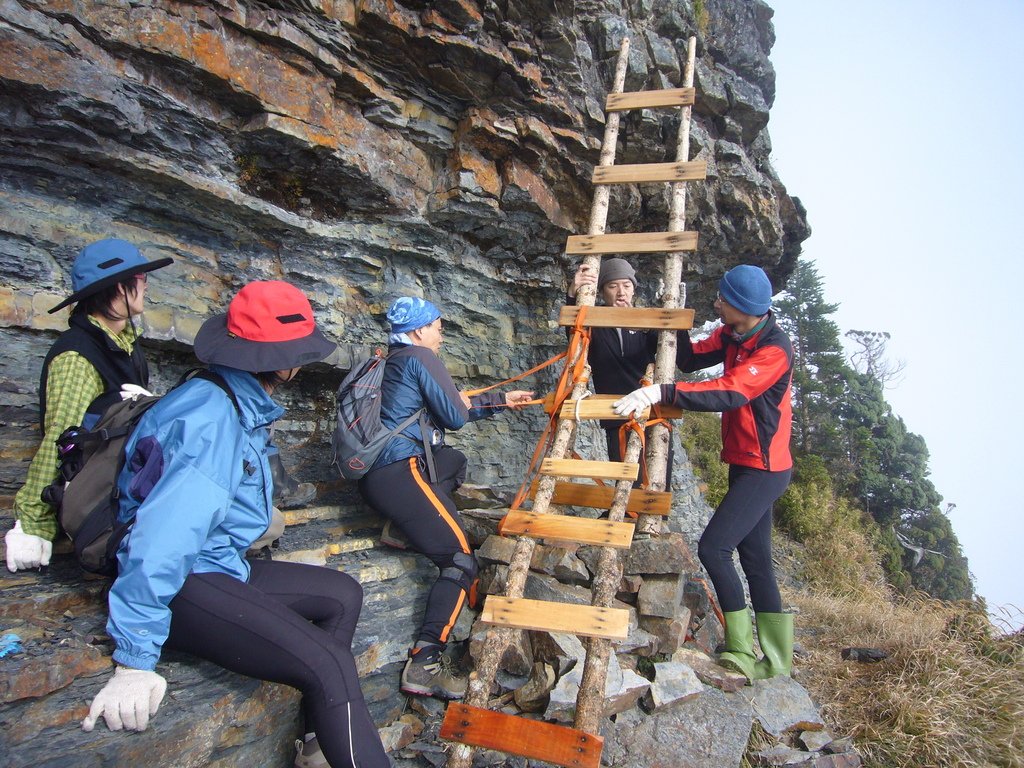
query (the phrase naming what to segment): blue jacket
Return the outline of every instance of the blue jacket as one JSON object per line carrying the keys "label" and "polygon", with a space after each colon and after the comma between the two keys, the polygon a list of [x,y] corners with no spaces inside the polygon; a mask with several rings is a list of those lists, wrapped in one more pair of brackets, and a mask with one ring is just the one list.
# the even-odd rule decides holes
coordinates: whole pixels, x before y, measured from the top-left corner
{"label": "blue jacket", "polygon": [[247,549],[267,528],[271,520],[273,483],[267,457],[268,426],[285,412],[263,389],[253,375],[231,368],[212,366],[234,392],[240,408],[236,410],[227,394],[212,382],[196,378],[169,392],[147,412],[125,445],[126,464],[119,478],[121,520],[137,518],[118,551],[119,574],[110,589],[108,631],[115,643],[114,661],[130,667],[153,670],[170,627],[169,605],[190,573],[224,573],[246,582],[250,569],[244,558]]}
{"label": "blue jacket", "polygon": [[[394,344],[389,347],[388,356],[381,386],[381,423],[391,430],[421,408],[425,408],[427,419],[432,428],[431,446],[443,445],[446,430],[458,430],[467,422],[489,417],[506,409],[503,394],[487,393],[471,397],[473,408],[467,409],[460,398],[459,391],[440,358],[431,349],[414,345]],[[417,421],[390,440],[373,465],[374,469],[416,456],[425,456],[420,426]]]}

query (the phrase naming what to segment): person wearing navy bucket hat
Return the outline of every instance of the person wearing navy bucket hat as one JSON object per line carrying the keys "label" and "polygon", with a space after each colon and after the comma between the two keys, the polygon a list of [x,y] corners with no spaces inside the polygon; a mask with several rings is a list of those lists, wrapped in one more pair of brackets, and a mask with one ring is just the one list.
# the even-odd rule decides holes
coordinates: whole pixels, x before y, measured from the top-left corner
{"label": "person wearing navy bucket hat", "polygon": [[60,335],[44,359],[39,384],[39,421],[42,439],[14,502],[16,525],[5,535],[7,567],[11,572],[48,565],[58,527],[55,507],[43,497],[43,491],[58,480],[57,437],[71,426],[91,427],[111,404],[124,397],[146,392],[150,374],[139,340],[141,333],[133,319],[143,312],[148,273],[172,263],[168,257],[148,261],[136,246],[124,240],[109,238],[86,245],[75,258],[71,273],[72,293],[48,311],[53,313],[74,303],[68,322],[69,328]]}
{"label": "person wearing navy bucket hat", "polygon": [[326,359],[337,347],[318,329],[309,300],[297,287],[282,281],[258,281],[243,286],[224,313],[206,320],[195,337],[195,355],[210,367],[207,376],[192,378],[169,392],[149,409],[125,444],[126,465],[119,478],[120,519],[135,521],[117,551],[118,574],[109,591],[107,631],[114,643],[115,673],[93,700],[82,727],[89,732],[102,716],[110,729],[144,730],[166,692],[166,681],[155,669],[164,648],[193,654],[239,674],[292,686],[302,691],[307,737],[297,741],[296,767],[376,768],[390,765],[362,694],[351,644],[362,603],[362,588],[351,576],[322,566],[244,557],[249,547],[269,526],[272,514],[272,473],[266,456],[271,424],[285,412],[271,396],[306,364]]}
{"label": "person wearing navy bucket hat", "polygon": [[[787,488],[793,468],[789,445],[792,425],[791,392],[793,351],[790,339],[779,327],[771,310],[772,285],[762,268],[745,264],[732,268],[721,278],[714,306],[723,324],[707,338],[693,343],[682,334],[676,360],[685,373],[724,364],[724,374],[712,380],[641,387],[614,403],[615,411],[626,416],[660,402],[668,402],[691,411],[721,411],[722,461],[729,465],[729,488],[701,536],[697,552],[715,587],[725,622],[725,649],[718,662],[743,674],[749,681],[791,673],[794,634],[792,614],[784,613],[772,561],[771,534],[773,504]],[[758,659],[753,649],[753,627],[740,580],[732,561],[736,550],[750,591],[763,658]]]}

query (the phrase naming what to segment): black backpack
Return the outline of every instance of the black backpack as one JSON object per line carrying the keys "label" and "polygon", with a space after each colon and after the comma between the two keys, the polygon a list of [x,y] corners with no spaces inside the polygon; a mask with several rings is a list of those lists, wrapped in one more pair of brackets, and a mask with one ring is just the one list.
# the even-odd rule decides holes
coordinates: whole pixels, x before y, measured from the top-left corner
{"label": "black backpack", "polygon": [[[69,427],[57,440],[60,476],[56,482],[43,490],[41,499],[58,508],[57,521],[72,541],[77,559],[84,570],[108,576],[115,576],[117,572],[116,554],[121,542],[135,521],[118,522],[120,492],[116,483],[125,462],[124,448],[126,441],[145,413],[159,400],[160,396],[150,395],[119,401],[108,407],[93,428]],[[201,378],[215,383],[228,395],[237,411],[239,406],[234,394],[221,376],[208,370],[198,369],[186,373],[176,387],[193,378]]]}
{"label": "black backpack", "polygon": [[[381,387],[387,356],[378,349],[374,355],[356,364],[342,381],[336,393],[337,424],[332,438],[333,460],[343,477],[350,480],[358,480],[368,472],[390,439],[421,418],[421,431],[426,429],[424,409],[420,409],[392,429],[386,428],[381,421]],[[429,449],[429,443],[425,442],[427,449],[427,462],[433,477],[432,456]]]}

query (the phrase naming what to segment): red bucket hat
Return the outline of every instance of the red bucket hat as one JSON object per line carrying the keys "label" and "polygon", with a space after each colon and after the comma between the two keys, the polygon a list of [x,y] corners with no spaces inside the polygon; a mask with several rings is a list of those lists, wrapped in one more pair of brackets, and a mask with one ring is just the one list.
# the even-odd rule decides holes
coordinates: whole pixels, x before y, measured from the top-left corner
{"label": "red bucket hat", "polygon": [[201,327],[195,339],[194,348],[197,358],[202,362],[222,365],[253,373],[290,369],[325,359],[335,350],[336,345],[326,339],[316,325],[310,303],[299,289],[285,281],[258,281],[245,285],[230,302],[227,313],[209,318]]}

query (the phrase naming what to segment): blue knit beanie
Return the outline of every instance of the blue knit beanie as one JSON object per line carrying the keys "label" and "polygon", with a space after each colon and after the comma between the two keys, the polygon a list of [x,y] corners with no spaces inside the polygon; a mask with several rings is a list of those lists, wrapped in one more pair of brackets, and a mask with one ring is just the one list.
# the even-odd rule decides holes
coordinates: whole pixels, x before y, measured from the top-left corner
{"label": "blue knit beanie", "polygon": [[412,331],[428,325],[441,316],[440,310],[431,302],[417,297],[401,297],[393,302],[386,315],[391,325],[391,332],[395,334]]}
{"label": "blue knit beanie", "polygon": [[725,273],[719,282],[719,292],[723,300],[741,312],[754,316],[761,316],[768,312],[771,306],[772,288],[770,281],[763,269],[752,265],[739,265]]}

